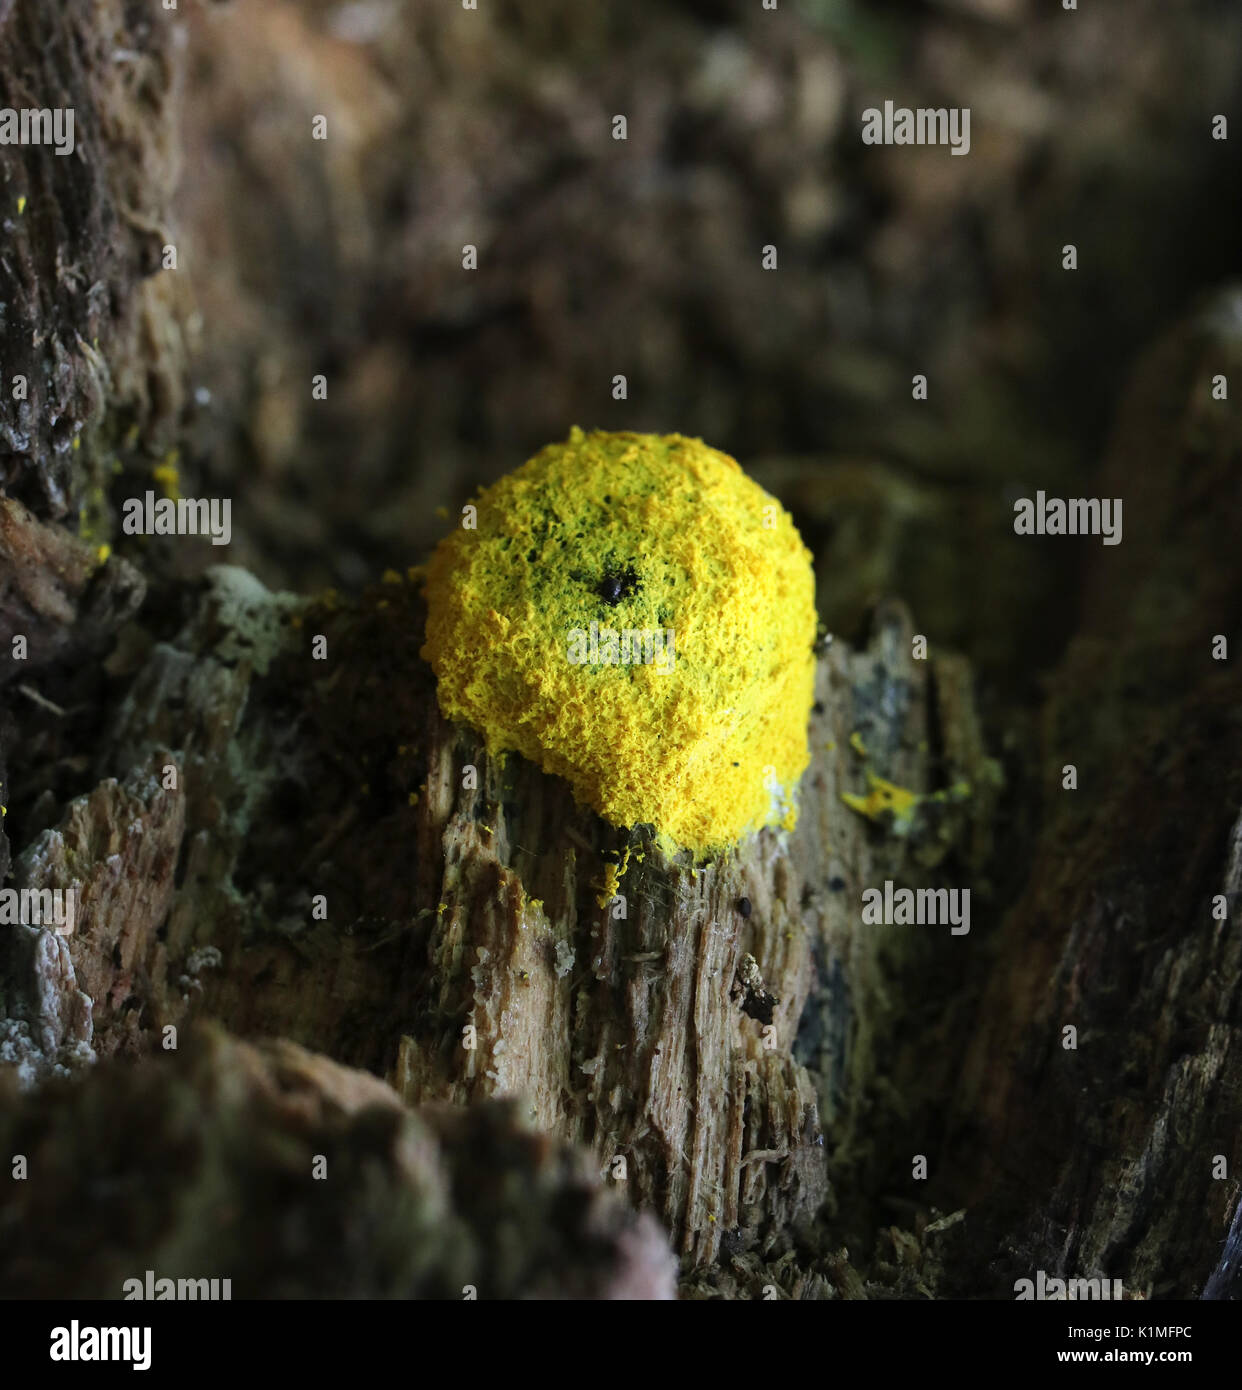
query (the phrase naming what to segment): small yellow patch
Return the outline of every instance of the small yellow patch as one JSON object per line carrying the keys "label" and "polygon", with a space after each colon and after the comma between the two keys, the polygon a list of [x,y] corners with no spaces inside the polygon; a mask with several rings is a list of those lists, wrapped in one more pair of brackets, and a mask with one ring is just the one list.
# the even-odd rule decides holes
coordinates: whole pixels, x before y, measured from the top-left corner
{"label": "small yellow patch", "polygon": [[605,865],[605,872],[603,881],[596,899],[599,908],[606,908],[617,894],[620,884],[620,875],[616,864],[609,863]]}
{"label": "small yellow patch", "polygon": [[436,673],[441,711],[483,732],[490,754],[513,750],[569,782],[579,800],[615,825],[652,824],[666,849],[686,846],[700,856],[719,851],[763,825],[792,824],[791,793],[808,762],[807,727],[812,699],[816,621],[811,558],[786,511],[727,456],[692,438],[583,431],[575,428],[566,443],[548,447],[477,497],[477,530],[461,526],[439,544],[427,568],[428,621],[423,655]]}
{"label": "small yellow patch", "polygon": [[155,481],[161,484],[165,497],[175,501],[179,499],[179,454],[178,450],[172,450],[166,457],[164,462],[153,469],[152,476]]}
{"label": "small yellow patch", "polygon": [[19,216],[23,215],[27,204],[27,197],[24,195],[18,197],[16,204],[17,208],[17,212]]}
{"label": "small yellow patch", "polygon": [[621,881],[627,872],[632,848],[627,846],[619,863],[606,863],[603,883],[599,885],[600,891],[596,900],[599,907],[606,908],[618,894]]}
{"label": "small yellow patch", "polygon": [[891,817],[894,829],[899,831],[908,826],[915,808],[921,799],[920,795],[883,779],[868,770],[866,774],[869,790],[865,797],[847,793],[842,794],[842,801],[852,809],[874,821],[884,820]]}
{"label": "small yellow patch", "polygon": [[913,826],[918,808],[925,803],[950,805],[959,804],[973,795],[969,782],[960,780],[947,789],[928,794],[920,794],[887,781],[867,770],[866,774],[869,790],[865,797],[842,792],[841,799],[847,806],[875,822],[888,824],[893,833],[899,836],[907,835]]}

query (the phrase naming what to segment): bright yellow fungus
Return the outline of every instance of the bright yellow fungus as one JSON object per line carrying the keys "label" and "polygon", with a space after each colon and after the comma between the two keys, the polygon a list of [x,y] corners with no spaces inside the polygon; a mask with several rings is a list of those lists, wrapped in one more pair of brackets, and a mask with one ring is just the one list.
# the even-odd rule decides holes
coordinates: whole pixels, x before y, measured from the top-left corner
{"label": "bright yellow fungus", "polygon": [[599,907],[604,908],[610,904],[619,892],[621,881],[627,872],[632,848],[627,845],[620,863],[606,863],[605,874],[596,900]]}
{"label": "bright yellow fungus", "polygon": [[895,835],[904,836],[910,833],[920,807],[929,803],[950,804],[962,802],[971,796],[973,790],[967,781],[957,781],[950,788],[927,794],[920,794],[880,778],[868,769],[865,773],[869,789],[866,797],[842,792],[841,799],[848,807],[876,823],[889,825]]}
{"label": "bright yellow fungus", "polygon": [[605,874],[596,900],[599,907],[603,908],[610,904],[619,891],[621,877],[616,864],[609,863],[605,867]]}
{"label": "bright yellow fungus", "polygon": [[807,728],[812,698],[816,620],[811,559],[788,514],[726,455],[683,436],[574,431],[564,444],[551,445],[479,495],[460,527],[439,544],[426,570],[428,617],[424,654],[437,676],[442,713],[480,730],[492,755],[513,750],[569,782],[577,798],[614,825],[652,824],[667,848],[686,847],[700,855],[719,851],[761,825],[793,823],[792,789],[808,763]]}
{"label": "bright yellow fungus", "polygon": [[866,774],[869,790],[866,797],[842,792],[841,799],[848,807],[874,821],[891,820],[896,833],[905,833],[911,824],[916,808],[925,797],[881,778],[868,770]]}

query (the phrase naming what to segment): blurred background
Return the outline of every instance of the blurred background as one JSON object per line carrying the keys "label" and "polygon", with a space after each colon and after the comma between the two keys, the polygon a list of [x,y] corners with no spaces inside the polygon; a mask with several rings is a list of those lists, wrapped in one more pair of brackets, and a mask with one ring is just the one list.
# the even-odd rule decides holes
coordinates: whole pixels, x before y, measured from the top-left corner
{"label": "blurred background", "polygon": [[[149,316],[146,378],[113,381],[109,439],[84,451],[102,484],[86,501],[87,534],[133,548],[108,522],[109,501],[160,486],[234,499],[232,560],[279,587],[352,589],[422,559],[464,499],[575,425],[692,434],[729,453],[789,506],[816,557],[821,617],[830,629],[852,637],[875,598],[901,594],[930,640],[963,650],[1003,704],[1028,705],[1071,628],[1083,546],[1012,537],[1014,497],[1085,489],[1104,448],[1120,385],[1147,343],[1237,267],[1238,142],[1212,140],[1212,117],[1233,111],[1242,70],[1242,8],[1230,0],[1095,0],[1067,13],[1056,0],[817,0],[631,3],[489,0],[474,11],[448,0],[238,0],[191,5],[173,33],[180,54],[115,57],[129,103],[149,92],[152,117],[108,133],[140,150],[147,177],[130,199],[138,210],[175,188],[166,227],[131,217],[136,236],[177,244],[177,275],[154,276],[149,293],[174,299]],[[884,103],[971,108],[971,152],[862,145],[861,111]],[[144,568],[200,569],[221,559],[213,547],[138,543]],[[11,494],[38,504],[43,475],[9,477]],[[928,376],[928,400],[912,400],[914,374]],[[1064,244],[1078,247],[1079,270],[1062,269]],[[478,269],[463,270],[463,246],[477,246]],[[327,377],[327,400],[311,399],[315,375]]]}

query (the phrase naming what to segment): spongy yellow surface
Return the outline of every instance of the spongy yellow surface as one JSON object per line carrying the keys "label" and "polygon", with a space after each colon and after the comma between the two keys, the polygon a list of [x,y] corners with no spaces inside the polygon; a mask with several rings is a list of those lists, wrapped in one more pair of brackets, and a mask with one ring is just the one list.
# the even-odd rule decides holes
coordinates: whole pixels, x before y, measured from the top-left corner
{"label": "spongy yellow surface", "polygon": [[[793,822],[792,789],[808,763],[807,727],[812,695],[816,622],[811,558],[787,513],[727,456],[692,438],[583,431],[574,428],[567,442],[549,446],[477,497],[477,529],[460,528],[440,543],[427,568],[428,621],[423,655],[436,673],[441,711],[480,730],[491,754],[513,750],[569,782],[577,799],[617,826],[652,823],[665,842],[704,854],[721,850],[760,825]],[[659,645],[609,648],[608,631],[672,632],[673,659],[661,661]],[[588,632],[597,623],[596,663],[591,664]]]}

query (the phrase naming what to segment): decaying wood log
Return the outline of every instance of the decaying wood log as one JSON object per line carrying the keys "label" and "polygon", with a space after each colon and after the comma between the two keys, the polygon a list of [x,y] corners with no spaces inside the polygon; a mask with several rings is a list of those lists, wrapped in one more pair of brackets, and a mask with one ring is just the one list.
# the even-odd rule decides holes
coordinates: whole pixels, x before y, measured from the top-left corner
{"label": "decaying wood log", "polygon": [[[1221,1260],[1232,1260],[1233,1274],[1212,1280],[1214,1297],[1239,1297],[1236,1255],[1222,1249],[1238,1197],[1242,1150],[1242,1019],[1239,1015],[1242,960],[1242,686],[1236,649],[1242,629],[1242,475],[1237,467],[1242,438],[1235,406],[1213,397],[1213,378],[1242,376],[1242,290],[1224,292],[1147,356],[1133,382],[1093,495],[1125,498],[1125,543],[1098,551],[1078,630],[1053,680],[1037,748],[1045,812],[1026,887],[999,934],[997,963],[972,1034],[956,1116],[957,1199],[970,1204],[995,1251],[998,1292],[1041,1268],[1049,1275],[1120,1278],[1128,1291],[1155,1297],[1197,1294]],[[1062,790],[1064,765],[1077,767],[1077,790]],[[1077,1050],[1066,1050],[1062,1029],[1077,1029]]]}
{"label": "decaying wood log", "polygon": [[[859,888],[885,876],[930,878],[915,862],[920,847],[936,862],[950,847],[930,835],[930,816],[911,839],[893,840],[844,804],[839,793],[859,787],[864,756],[893,780],[926,793],[934,775],[928,739],[941,737],[929,709],[931,677],[911,657],[909,618],[895,605],[879,615],[874,641],[864,654],[834,642],[820,664],[811,737],[816,754],[803,783],[804,812],[793,836],[764,833],[722,861],[699,869],[666,862],[644,837],[617,832],[582,814],[561,790],[523,766],[494,767],[470,737],[455,738],[433,720],[418,827],[423,911],[432,912],[425,957],[412,970],[421,1026],[403,1038],[395,1084],[411,1100],[443,1096],[462,1101],[510,1088],[529,1094],[540,1123],[593,1144],[604,1164],[622,1154],[633,1196],[660,1213],[692,1263],[712,1264],[724,1236],[735,1250],[808,1222],[828,1192],[824,1140],[840,1161],[858,1162],[877,1136],[859,1133],[894,1020],[884,1015],[880,940],[856,921]],[[747,1010],[747,959],[776,1001],[770,1026]],[[603,884],[608,859],[627,861],[624,920]],[[989,770],[981,760],[950,769],[982,790],[973,810],[988,806]],[[463,795],[461,768],[479,767],[479,790]],[[459,1033],[473,1024],[479,1046],[465,1052]],[[972,714],[968,706],[949,706],[964,724]]]}
{"label": "decaying wood log", "polygon": [[3,1210],[5,1258],[0,1263],[0,1297],[118,1298],[150,1269],[158,1279],[205,1281],[197,1298],[373,1297],[478,1298],[669,1298],[674,1290],[675,1262],[656,1223],[610,1195],[566,1146],[528,1130],[512,1103],[408,1110],[383,1083],[283,1041],[252,1048],[210,1028],[192,1037],[177,1056],[130,1065],[104,1063],[88,1085],[60,1086],[0,1108],[0,1148],[25,1160],[23,1180],[12,1182]]}
{"label": "decaying wood log", "polygon": [[[130,770],[130,782],[103,781],[22,856],[23,882],[79,891],[69,990],[90,986],[100,1053],[157,1047],[163,1028],[201,1009],[240,1033],[278,1033],[389,1077],[411,1103],[520,1094],[537,1127],[592,1147],[599,1167],[672,1230],[689,1265],[711,1265],[721,1248],[780,1256],[823,1205],[833,1164],[853,1179],[871,1168],[882,1133],[883,1051],[897,1045],[893,998],[905,971],[915,992],[932,957],[911,939],[899,947],[857,923],[858,888],[878,877],[928,883],[951,852],[971,863],[968,823],[986,821],[994,791],[959,663],[912,661],[909,616],[896,604],[882,610],[866,653],[834,641],[822,657],[800,825],[790,837],[767,831],[718,864],[667,863],[643,834],[618,831],[575,806],[565,786],[518,759],[488,761],[473,735],[440,721],[431,675],[420,658],[422,607],[416,584],[382,584],[353,606],[268,594],[241,570],[212,571],[195,612],[173,641],[152,645],[119,704],[98,776]],[[961,805],[928,800],[903,836],[847,807],[840,793],[864,791],[867,767],[919,793],[946,779],[979,789]],[[628,845],[624,918],[602,887]],[[462,790],[466,764],[478,767],[477,790]],[[754,1014],[757,978],[772,1016]],[[327,661],[311,657],[318,636],[327,638]]]}
{"label": "decaying wood log", "polygon": [[172,27],[153,9],[116,0],[0,6],[0,107],[73,112],[73,149],[65,155],[46,143],[22,147],[22,157],[0,159],[0,221],[5,243],[0,265],[0,324],[4,389],[0,393],[0,484],[43,517],[101,522],[113,463],[131,433],[156,455],[171,439],[187,394],[187,289],[175,275],[157,275],[170,242],[169,209],[180,162],[175,111],[179,70]]}
{"label": "decaying wood log", "polygon": [[[912,660],[911,619],[898,603],[879,608],[865,649],[834,640],[822,654],[800,824],[787,839],[770,831],[701,869],[662,859],[642,831],[620,832],[576,808],[564,786],[517,759],[487,760],[473,733],[443,724],[420,652],[422,611],[416,582],[381,583],[354,602],[270,594],[241,570],[214,570],[166,641],[128,639],[112,666],[123,685],[88,792],[21,855],[22,882],[82,890],[75,935],[9,954],[5,998],[25,1000],[24,1077],[69,1064],[84,1048],[80,983],[90,980],[99,1052],[156,1050],[165,1027],[206,1013],[240,1034],[278,1034],[390,1079],[405,1101],[468,1103],[515,1093],[536,1127],[591,1148],[596,1169],[673,1233],[689,1294],[752,1293],[768,1281],[799,1297],[959,1291],[1004,1296],[1033,1269],[1121,1279],[1133,1293],[1199,1290],[1217,1262],[1235,1194],[1211,1173],[1214,1154],[1236,1163],[1236,935],[1211,915],[1216,892],[1236,908],[1238,780],[1220,755],[1238,735],[1236,678],[1212,654],[1212,636],[1239,615],[1242,583],[1227,563],[1189,584],[1190,603],[1171,621],[1163,595],[1239,517],[1230,421],[1204,413],[1202,370],[1237,351],[1221,310],[1139,379],[1101,488],[1125,497],[1133,555],[1103,555],[1043,729],[1044,813],[1030,876],[998,932],[986,897],[998,790],[958,659]],[[885,881],[968,884],[978,893],[970,935],[861,923],[859,891]],[[873,803],[876,821],[857,810],[867,771],[924,795],[908,828]],[[1134,458],[1180,452],[1181,467],[1113,477]],[[1060,791],[1061,764],[1074,761],[1093,797]],[[913,1154],[932,1157],[928,1190],[909,1181]],[[1202,814],[1168,818],[1162,795]],[[935,1220],[935,1208],[966,1207],[966,1221]],[[1078,1052],[1061,1049],[1064,1024],[1079,1028]]]}
{"label": "decaying wood log", "polygon": [[[1009,721],[1004,800],[965,660],[942,650],[917,660],[907,604],[880,602],[865,640],[825,645],[797,830],[764,833],[704,867],[663,858],[644,829],[608,827],[529,763],[485,757],[477,733],[444,724],[421,650],[424,614],[416,580],[396,577],[348,600],[270,592],[243,568],[218,568],[194,584],[145,578],[67,529],[108,515],[114,466],[144,477],[184,424],[188,292],[159,266],[176,163],[173,32],[122,2],[0,3],[0,101],[76,108],[82,161],[38,149],[0,168],[2,372],[0,443],[0,649],[29,640],[0,670],[12,707],[0,725],[0,771],[14,840],[13,889],[74,892],[73,931],[5,922],[0,939],[0,1155],[30,1159],[33,1176],[0,1189],[3,1292],[116,1295],[134,1274],[233,1278],[237,1294],[461,1294],[666,1294],[671,1271],[654,1219],[670,1234],[687,1296],[753,1296],[770,1283],[788,1297],[1002,1296],[1032,1272],[1120,1278],[1132,1294],[1237,1296],[1242,724],[1236,661],[1212,646],[1240,632],[1242,499],[1236,419],[1208,387],[1215,374],[1239,377],[1241,301],[1231,292],[1159,350],[1138,377],[1095,493],[1126,498],[1126,544],[1099,552],[1039,726]],[[309,432],[290,385],[321,346],[295,343],[254,403],[254,453],[279,473]],[[859,897],[886,884],[972,890],[971,933],[864,923]],[[355,364],[355,415],[402,378],[409,321],[397,318],[387,347]],[[363,265],[373,227],[356,209],[341,259],[306,265]],[[905,483],[908,505],[940,525],[942,495]],[[880,562],[851,576],[846,609],[870,599]],[[297,282],[279,324],[293,341],[306,284]],[[323,175],[304,151],[288,204]],[[266,325],[246,337],[246,366],[272,347]],[[288,523],[275,488],[259,535]],[[282,8],[263,50],[302,24]],[[887,517],[893,488],[872,478],[874,509]],[[312,1188],[310,1158],[323,1151],[332,1179]],[[348,83],[368,91],[370,69],[356,61]]]}
{"label": "decaying wood log", "polygon": [[0,575],[4,586],[0,593],[0,647],[10,658],[0,665],[0,685],[19,679],[71,654],[78,660],[105,655],[118,628],[139,610],[146,592],[145,580],[131,564],[120,558],[105,563],[95,549],[57,526],[38,522],[28,510],[12,498],[0,497]]}

